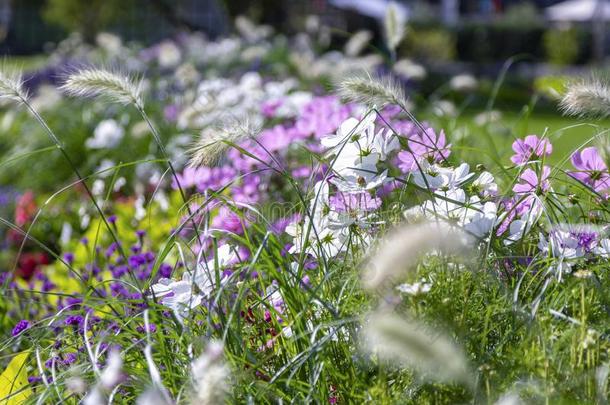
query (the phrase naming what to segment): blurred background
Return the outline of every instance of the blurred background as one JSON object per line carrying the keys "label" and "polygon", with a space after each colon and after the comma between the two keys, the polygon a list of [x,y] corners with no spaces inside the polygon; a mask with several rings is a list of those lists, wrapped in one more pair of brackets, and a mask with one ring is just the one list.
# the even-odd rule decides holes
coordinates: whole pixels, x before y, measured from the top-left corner
{"label": "blurred background", "polygon": [[[229,35],[236,16],[243,15],[258,24],[267,24],[286,36],[305,30],[308,16],[318,16],[325,27],[331,27],[331,47],[339,49],[349,38],[348,34],[365,29],[373,34],[372,44],[383,49],[382,22],[388,2],[384,0],[83,0],[0,0],[0,53],[12,56],[29,56],[26,61],[31,62],[35,56],[50,52],[70,34],[78,33],[84,42],[93,43],[100,32],[112,32],[126,41],[148,46],[183,32],[201,32],[211,39]],[[513,56],[520,65],[520,76],[534,77],[559,68],[592,64],[602,65],[609,53],[607,22],[610,17],[610,1],[597,0],[397,0],[408,24],[407,40],[403,42],[398,54],[434,66],[433,71],[458,72],[467,67],[477,74],[496,75],[505,61]]]}
{"label": "blurred background", "polygon": [[[303,29],[306,22],[305,16],[318,15],[326,25],[339,31],[354,32],[360,29],[368,29],[375,33],[379,45],[380,22],[383,18],[387,2],[383,0],[87,0],[0,0],[0,37],[2,53],[13,55],[33,55],[44,51],[73,32],[79,32],[86,41],[93,41],[99,31],[118,33],[125,40],[151,44],[182,31],[200,31],[213,38],[230,33],[231,22],[238,15],[245,15],[255,22],[270,25],[280,32],[290,34]],[[494,63],[519,54],[533,62],[545,62],[555,65],[587,64],[594,61],[601,62],[607,55],[607,38],[606,21],[610,16],[610,5],[604,0],[405,0],[396,2],[404,9],[408,22],[410,40],[403,50],[407,55],[437,63],[446,63],[458,61],[482,64]]]}

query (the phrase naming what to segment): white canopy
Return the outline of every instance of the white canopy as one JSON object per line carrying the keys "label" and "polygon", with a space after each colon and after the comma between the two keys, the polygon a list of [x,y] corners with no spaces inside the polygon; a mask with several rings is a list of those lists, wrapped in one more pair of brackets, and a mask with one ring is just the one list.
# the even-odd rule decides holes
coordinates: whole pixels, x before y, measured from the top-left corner
{"label": "white canopy", "polygon": [[[386,10],[391,0],[330,0],[330,4],[338,8],[353,10],[363,15],[382,20],[386,14]],[[405,15],[407,15],[407,10],[404,4],[396,2],[396,6],[400,8]]]}
{"label": "white canopy", "polygon": [[548,7],[545,12],[548,19],[554,21],[563,21],[584,22],[593,20],[598,14],[596,13],[601,13],[601,17],[605,20],[610,20],[610,1],[604,0],[601,1],[597,0],[567,0],[567,1]]}

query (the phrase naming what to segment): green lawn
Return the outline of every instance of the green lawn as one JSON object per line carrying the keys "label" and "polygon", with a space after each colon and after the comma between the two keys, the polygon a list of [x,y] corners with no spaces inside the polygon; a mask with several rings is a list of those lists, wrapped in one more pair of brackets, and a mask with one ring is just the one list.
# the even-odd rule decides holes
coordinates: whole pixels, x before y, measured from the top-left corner
{"label": "green lawn", "polygon": [[[540,136],[545,135],[550,139],[553,145],[553,153],[548,162],[552,164],[558,164],[568,159],[574,150],[589,143],[593,143],[596,136],[602,136],[610,126],[610,120],[596,121],[592,119],[582,119],[562,116],[558,114],[539,114],[535,113],[528,116],[512,111],[503,111],[501,121],[484,126],[477,125],[475,121],[476,113],[468,113],[460,116],[454,123],[443,126],[447,128],[453,128],[453,131],[466,131],[471,144],[477,153],[489,153],[490,148],[497,151],[496,157],[508,165],[508,158],[512,155],[511,145],[515,138],[523,137],[532,134]],[[480,138],[481,144],[477,145]],[[452,138],[450,130],[449,138]]]}

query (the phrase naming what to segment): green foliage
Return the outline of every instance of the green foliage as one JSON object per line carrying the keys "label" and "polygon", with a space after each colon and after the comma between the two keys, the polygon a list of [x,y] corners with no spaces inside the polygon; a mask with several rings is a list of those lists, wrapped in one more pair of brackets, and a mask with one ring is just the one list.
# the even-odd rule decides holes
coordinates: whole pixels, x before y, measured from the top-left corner
{"label": "green foliage", "polygon": [[134,2],[121,0],[91,0],[87,1],[77,0],[48,0],[47,4],[44,11],[44,18],[49,22],[58,25],[68,31],[76,31],[81,33],[87,41],[92,42],[96,34],[110,25],[118,22],[122,16],[129,15],[130,9]]}
{"label": "green foliage", "polygon": [[402,48],[405,54],[416,59],[421,59],[433,63],[450,61],[456,58],[456,42],[453,33],[442,28],[410,26],[406,33]]}
{"label": "green foliage", "polygon": [[575,63],[579,55],[579,37],[577,29],[573,27],[567,28],[559,28],[551,29],[545,32],[543,40],[544,42],[545,52],[550,63],[561,66]]}

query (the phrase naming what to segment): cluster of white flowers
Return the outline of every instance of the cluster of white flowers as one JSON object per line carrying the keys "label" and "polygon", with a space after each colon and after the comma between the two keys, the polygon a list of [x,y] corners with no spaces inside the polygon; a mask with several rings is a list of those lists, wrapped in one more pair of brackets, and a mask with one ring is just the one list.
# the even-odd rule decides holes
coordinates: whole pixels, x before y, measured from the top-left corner
{"label": "cluster of white flowers", "polygon": [[[345,251],[349,244],[360,245],[368,245],[371,234],[364,232],[351,232],[355,229],[364,231],[373,224],[375,219],[373,213],[381,203],[375,196],[375,190],[392,180],[388,175],[387,169],[379,169],[380,164],[388,159],[390,153],[400,148],[398,140],[389,130],[381,129],[377,131],[375,125],[376,114],[369,112],[361,121],[351,117],[342,123],[336,133],[327,135],[321,139],[322,145],[328,148],[328,155],[331,159],[332,174],[328,179],[318,182],[314,188],[314,194],[309,202],[307,214],[303,222],[291,224],[286,230],[294,239],[291,253],[298,253],[304,250],[315,257],[332,258]],[[331,196],[331,185],[334,192]]]}
{"label": "cluster of white flowers", "polygon": [[255,125],[261,125],[264,118],[260,107],[265,104],[277,103],[276,116],[284,118],[295,117],[304,105],[311,101],[313,95],[308,92],[296,91],[298,84],[296,80],[292,79],[264,82],[261,76],[256,72],[248,72],[238,80],[220,78],[205,80],[200,83],[195,95],[182,110],[178,118],[178,126],[183,129],[188,128],[202,129],[225,120],[228,110],[233,117],[248,117],[253,120]]}
{"label": "cluster of white flowers", "polygon": [[412,174],[413,183],[434,193],[434,198],[426,201],[421,205],[410,209],[405,212],[406,218],[419,217],[435,220],[442,220],[459,227],[477,238],[483,238],[489,235],[497,221],[498,215],[498,208],[496,203],[488,198],[495,196],[498,188],[491,173],[483,172],[477,177],[471,172],[468,164],[462,163],[457,168],[449,167],[443,167],[437,164],[432,164],[422,161],[420,168]]}
{"label": "cluster of white flowers", "polygon": [[390,153],[399,148],[398,139],[388,130],[381,129],[376,132],[375,125],[376,114],[370,112],[360,121],[352,117],[343,122],[336,133],[322,138],[321,142],[323,146],[329,148],[329,152],[336,156],[331,166],[334,174],[330,181],[343,193],[358,193],[372,190],[391,180],[387,175],[387,169],[380,172],[377,166],[380,161],[385,161]]}
{"label": "cluster of white flowers", "polygon": [[94,130],[94,136],[86,140],[85,146],[91,149],[107,149],[116,148],[124,137],[125,132],[123,127],[114,119],[108,119],[100,122]]}

